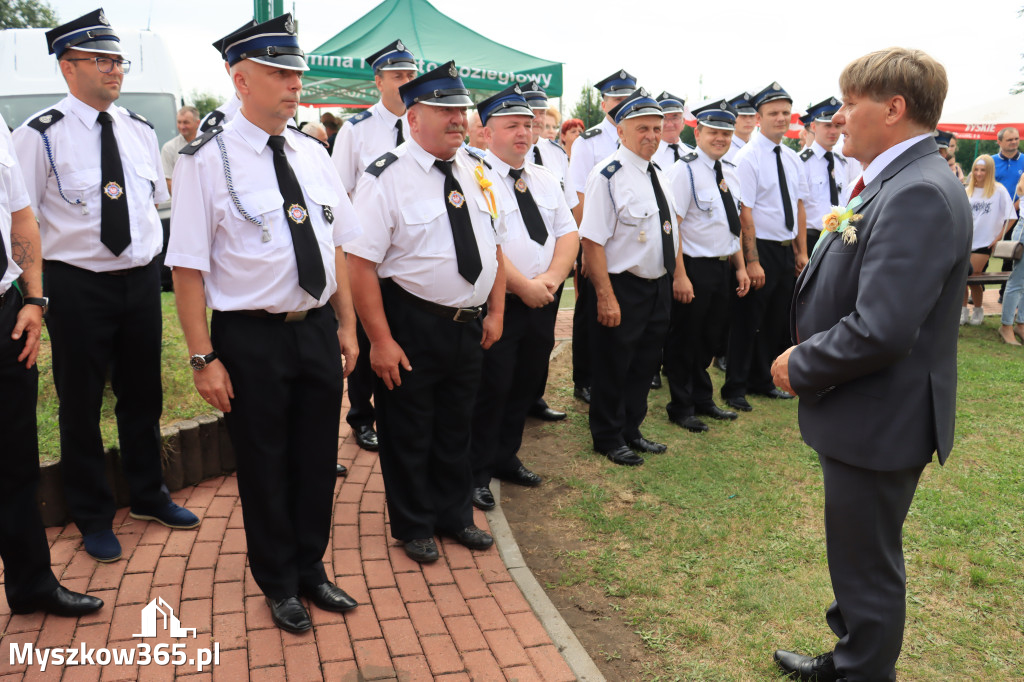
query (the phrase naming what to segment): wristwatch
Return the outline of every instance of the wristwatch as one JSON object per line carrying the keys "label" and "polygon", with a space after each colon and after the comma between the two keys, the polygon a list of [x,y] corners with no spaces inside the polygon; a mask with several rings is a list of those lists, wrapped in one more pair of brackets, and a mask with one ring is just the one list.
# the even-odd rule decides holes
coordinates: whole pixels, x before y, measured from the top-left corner
{"label": "wristwatch", "polygon": [[208,364],[218,357],[215,351],[213,351],[207,355],[197,354],[191,356],[190,361],[191,368],[195,371],[200,371],[206,368]]}
{"label": "wristwatch", "polygon": [[23,299],[23,305],[35,305],[41,307],[44,315],[47,311],[49,302],[47,297],[27,297]]}

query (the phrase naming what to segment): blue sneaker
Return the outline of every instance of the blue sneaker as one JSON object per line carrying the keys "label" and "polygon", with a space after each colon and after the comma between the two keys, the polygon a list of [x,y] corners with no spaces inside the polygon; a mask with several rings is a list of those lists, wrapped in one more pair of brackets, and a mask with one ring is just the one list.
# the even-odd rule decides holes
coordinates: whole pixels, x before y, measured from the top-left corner
{"label": "blue sneaker", "polygon": [[198,517],[188,510],[168,500],[163,503],[154,507],[135,509],[130,509],[130,516],[135,519],[155,521],[172,529],[190,529],[199,525],[200,521]]}
{"label": "blue sneaker", "polygon": [[83,544],[85,549],[90,556],[99,562],[106,563],[112,562],[121,558],[122,552],[120,544],[112,530],[106,530],[83,536]]}

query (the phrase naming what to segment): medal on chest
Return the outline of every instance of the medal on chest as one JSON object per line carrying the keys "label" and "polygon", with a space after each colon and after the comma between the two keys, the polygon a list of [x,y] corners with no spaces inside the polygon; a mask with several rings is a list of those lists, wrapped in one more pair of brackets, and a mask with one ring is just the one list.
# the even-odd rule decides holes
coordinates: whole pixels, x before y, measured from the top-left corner
{"label": "medal on chest", "polygon": [[123,196],[124,192],[122,188],[118,183],[112,181],[103,186],[103,191],[104,195],[113,200],[116,200]]}
{"label": "medal on chest", "polygon": [[454,190],[449,193],[447,198],[448,202],[455,208],[458,209],[462,207],[465,201],[464,197],[458,190]]}
{"label": "medal on chest", "polygon": [[518,178],[515,183],[515,188],[518,192],[522,193],[526,193],[528,189],[525,180]]}

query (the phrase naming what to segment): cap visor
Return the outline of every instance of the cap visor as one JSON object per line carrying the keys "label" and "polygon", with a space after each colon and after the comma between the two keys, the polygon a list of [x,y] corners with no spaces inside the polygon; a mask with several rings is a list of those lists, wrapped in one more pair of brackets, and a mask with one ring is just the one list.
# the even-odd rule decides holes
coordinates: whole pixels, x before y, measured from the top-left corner
{"label": "cap visor", "polygon": [[705,127],[720,130],[734,131],[735,127],[733,123],[728,123],[719,121],[703,120],[698,120],[698,124]]}
{"label": "cap visor", "polygon": [[112,40],[94,40],[67,47],[65,51],[73,49],[92,53],[105,54],[124,55],[119,42]]}
{"label": "cap visor", "polygon": [[426,100],[422,100],[416,103],[433,106],[446,107],[470,107],[474,106],[472,99],[467,95],[451,95],[443,97]]}
{"label": "cap visor", "polygon": [[413,71],[418,73],[420,71],[414,62],[398,62],[376,68],[377,71]]}
{"label": "cap visor", "polygon": [[275,68],[280,68],[299,71],[309,71],[305,58],[297,55],[279,55],[272,57],[264,56],[248,58],[249,60]]}
{"label": "cap visor", "polygon": [[520,106],[505,108],[490,114],[487,119],[504,116],[525,116],[533,118],[535,117],[533,111],[528,108]]}

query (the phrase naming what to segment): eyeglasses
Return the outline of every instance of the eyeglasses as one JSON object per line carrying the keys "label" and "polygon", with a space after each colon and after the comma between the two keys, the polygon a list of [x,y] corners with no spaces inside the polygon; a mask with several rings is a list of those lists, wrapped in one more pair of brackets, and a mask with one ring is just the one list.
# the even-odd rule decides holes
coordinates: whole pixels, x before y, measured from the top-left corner
{"label": "eyeglasses", "polygon": [[68,58],[67,61],[91,61],[95,62],[98,71],[105,74],[111,72],[116,64],[123,74],[127,74],[130,71],[131,61],[127,60],[110,58],[111,57],[92,57],[90,58]]}

